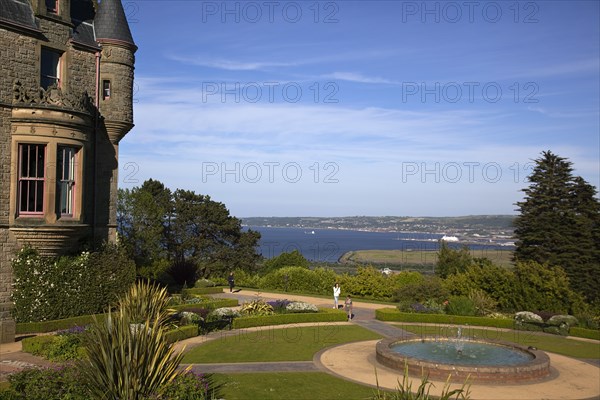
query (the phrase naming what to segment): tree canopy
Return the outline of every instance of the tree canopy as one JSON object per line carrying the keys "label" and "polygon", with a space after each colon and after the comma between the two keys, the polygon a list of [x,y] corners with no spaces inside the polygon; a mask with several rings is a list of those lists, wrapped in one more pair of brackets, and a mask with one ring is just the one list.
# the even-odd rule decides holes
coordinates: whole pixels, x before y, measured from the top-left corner
{"label": "tree canopy", "polygon": [[192,265],[199,276],[208,276],[215,273],[221,275],[229,270],[238,269],[253,271],[260,256],[255,252],[261,235],[255,231],[242,229],[240,220],[230,215],[228,210],[223,203],[213,201],[210,196],[198,194],[192,191],[179,189],[172,192],[160,182],[150,179],[138,187],[128,190],[119,190],[118,215],[118,225],[119,239],[141,270],[146,271],[145,275],[156,275],[173,266]]}
{"label": "tree canopy", "polygon": [[520,261],[529,261],[561,267],[565,270],[572,288],[583,295],[589,300],[600,300],[597,288],[600,287],[600,203],[596,197],[596,188],[586,182],[583,178],[573,175],[572,163],[566,159],[554,154],[550,151],[544,151],[540,158],[536,159],[533,171],[529,178],[530,185],[522,191],[526,194],[524,200],[516,204],[520,213],[515,220],[515,235],[516,239],[515,260]]}

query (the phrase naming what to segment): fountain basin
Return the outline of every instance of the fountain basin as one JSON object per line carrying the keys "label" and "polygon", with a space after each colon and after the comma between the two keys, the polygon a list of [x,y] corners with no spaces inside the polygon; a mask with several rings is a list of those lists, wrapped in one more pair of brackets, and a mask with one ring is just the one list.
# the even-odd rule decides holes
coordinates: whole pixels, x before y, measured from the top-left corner
{"label": "fountain basin", "polygon": [[[398,338],[387,338],[378,342],[376,346],[376,360],[385,366],[403,372],[407,366],[409,375],[414,376],[428,375],[433,379],[445,380],[449,378],[454,382],[464,382],[468,377],[470,382],[509,383],[523,383],[545,379],[550,375],[550,359],[543,351],[533,350],[521,345],[496,340],[467,340],[460,344],[461,353],[457,357],[458,350],[454,350],[455,341],[451,339],[443,339],[432,337],[406,339]],[[428,355],[426,347],[430,347],[433,343],[445,345],[451,350],[446,352],[446,357],[442,354]],[[485,352],[487,346],[492,354],[486,357],[470,353],[469,343],[475,344]]]}

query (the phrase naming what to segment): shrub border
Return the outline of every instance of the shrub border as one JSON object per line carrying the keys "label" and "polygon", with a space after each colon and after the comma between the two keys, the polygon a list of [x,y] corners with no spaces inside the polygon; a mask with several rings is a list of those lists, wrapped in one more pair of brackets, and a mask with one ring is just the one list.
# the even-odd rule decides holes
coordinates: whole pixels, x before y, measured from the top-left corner
{"label": "shrub border", "polygon": [[16,334],[42,333],[53,332],[53,331],[69,329],[78,326],[88,325],[94,322],[94,316],[98,321],[102,321],[106,318],[106,314],[95,314],[93,315],[85,315],[76,317],[72,317],[64,319],[45,321],[40,322],[18,323],[16,325]]}
{"label": "shrub border", "polygon": [[195,295],[210,294],[218,294],[223,293],[223,288],[221,287],[201,287],[197,288],[192,288],[182,289],[181,294]]}
{"label": "shrub border", "polygon": [[193,337],[198,336],[199,331],[198,330],[198,325],[194,324],[192,325],[186,325],[178,327],[175,329],[167,331],[164,336],[167,343],[171,344],[179,341],[187,339]]}
{"label": "shrub border", "polygon": [[239,317],[234,319],[232,329],[238,329],[261,326],[267,326],[297,323],[324,322],[343,322],[347,321],[347,315],[343,310],[321,309],[316,313],[297,313],[279,314],[260,316]]}
{"label": "shrub border", "polygon": [[499,319],[482,317],[462,316],[439,314],[409,313],[404,313],[391,308],[376,309],[376,319],[383,321],[400,322],[409,322],[432,323],[450,324],[459,325],[461,324],[475,326],[484,326],[501,328],[514,329],[514,321],[511,319]]}
{"label": "shrub border", "polygon": [[591,339],[600,341],[600,330],[589,329],[585,328],[577,327],[570,327],[569,332],[569,336]]}

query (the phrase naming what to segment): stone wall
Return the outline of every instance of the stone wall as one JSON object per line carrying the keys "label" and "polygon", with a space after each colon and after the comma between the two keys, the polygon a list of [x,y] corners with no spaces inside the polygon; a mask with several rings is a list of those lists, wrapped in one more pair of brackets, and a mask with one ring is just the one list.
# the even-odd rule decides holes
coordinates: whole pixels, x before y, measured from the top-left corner
{"label": "stone wall", "polygon": [[12,270],[11,261],[17,249],[16,239],[8,230],[10,206],[10,190],[12,163],[17,162],[11,159],[11,107],[13,95],[13,83],[15,79],[19,79],[26,85],[32,87],[37,84],[37,67],[36,40],[5,29],[0,28],[0,71],[0,343],[14,341],[15,329],[15,324],[11,316],[12,302],[10,297],[12,286]]}

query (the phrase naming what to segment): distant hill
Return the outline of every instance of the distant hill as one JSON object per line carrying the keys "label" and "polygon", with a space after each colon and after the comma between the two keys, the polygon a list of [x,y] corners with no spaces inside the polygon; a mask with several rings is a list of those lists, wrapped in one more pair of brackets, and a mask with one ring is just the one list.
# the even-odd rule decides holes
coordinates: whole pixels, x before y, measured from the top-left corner
{"label": "distant hill", "polygon": [[419,217],[397,216],[382,216],[378,217],[368,216],[333,217],[254,217],[242,218],[243,225],[251,226],[290,227],[320,229],[340,229],[397,232],[420,232],[454,234],[466,237],[476,237],[480,236],[489,237],[512,237],[515,215],[474,215],[472,216],[446,217]]}

